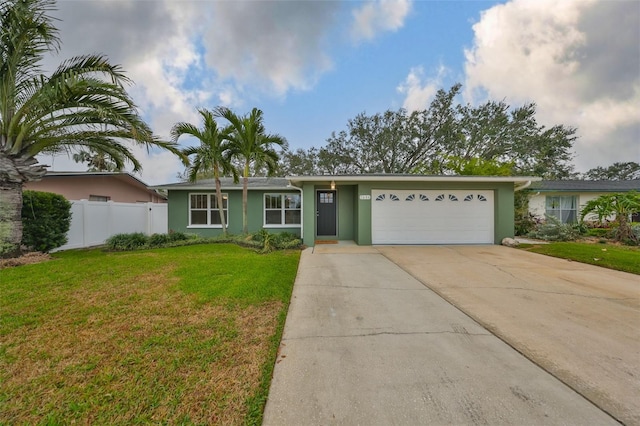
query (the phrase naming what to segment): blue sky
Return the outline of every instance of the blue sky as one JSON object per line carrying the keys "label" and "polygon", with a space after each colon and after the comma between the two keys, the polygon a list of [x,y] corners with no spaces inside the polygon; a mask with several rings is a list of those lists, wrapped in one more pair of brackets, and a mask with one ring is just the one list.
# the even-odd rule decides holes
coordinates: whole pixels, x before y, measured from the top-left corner
{"label": "blue sky", "polygon": [[[63,46],[59,55],[44,61],[49,70],[69,55],[100,52],[123,66],[135,83],[130,92],[156,134],[167,139],[170,126],[179,121],[198,123],[196,107],[228,106],[240,114],[257,107],[263,110],[268,131],[283,135],[292,149],[322,146],[333,131],[345,130],[348,120],[365,111],[370,114],[403,107],[411,110],[426,108],[437,88],[449,89],[457,81],[464,85],[460,102],[476,104],[494,98],[516,106],[532,101],[538,104],[538,120],[545,125],[563,124],[578,127],[574,163],[579,171],[620,161],[640,161],[640,2],[633,0],[602,1],[588,0],[430,1],[394,0],[350,1],[286,1],[60,0],[56,14]],[[139,176],[149,184],[171,183],[182,169],[178,161],[166,153],[135,149],[145,168]],[[80,170],[84,167],[62,157],[43,157],[39,160],[57,170]],[[184,139],[183,145],[195,143]]]}

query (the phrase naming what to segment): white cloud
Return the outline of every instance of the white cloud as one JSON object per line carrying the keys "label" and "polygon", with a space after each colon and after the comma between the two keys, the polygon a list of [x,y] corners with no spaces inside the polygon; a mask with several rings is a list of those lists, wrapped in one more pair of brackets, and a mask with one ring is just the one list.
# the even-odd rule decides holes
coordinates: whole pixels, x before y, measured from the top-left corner
{"label": "white cloud", "polygon": [[423,110],[428,108],[436,93],[442,86],[444,77],[448,74],[448,70],[444,65],[440,65],[434,78],[427,78],[422,67],[416,67],[412,68],[404,82],[397,87],[397,91],[405,96],[403,104],[403,108],[410,112],[418,110]]}
{"label": "white cloud", "polygon": [[412,0],[378,0],[367,2],[359,8],[353,10],[353,21],[351,31],[351,35],[354,41],[370,40],[376,37],[379,32],[396,31],[402,27],[406,18],[411,10]]}
{"label": "white cloud", "polygon": [[241,84],[246,83],[283,95],[290,89],[303,90],[310,88],[321,74],[331,69],[332,63],[328,55],[324,50],[325,37],[339,7],[339,2],[298,1],[292,2],[279,1],[237,2],[211,2],[213,9],[212,20],[205,35],[204,42],[207,48],[206,60],[209,67],[216,70],[222,79],[233,79]]}
{"label": "white cloud", "polygon": [[473,26],[475,37],[473,47],[465,51],[466,59],[466,94],[469,100],[479,93],[494,99],[505,99],[513,105],[533,101],[538,105],[538,118],[545,125],[563,124],[578,127],[579,138],[574,146],[577,155],[575,162],[579,170],[608,165],[616,161],[640,161],[640,60],[638,49],[638,29],[640,25],[640,9],[634,1],[597,2],[592,0],[538,0],[513,0],[505,4],[492,7],[483,13],[479,22]]}
{"label": "white cloud", "polygon": [[[195,108],[214,98],[217,88],[214,80],[209,77],[200,48],[197,44],[199,35],[205,26],[208,7],[206,3],[159,1],[152,2],[129,0],[114,1],[98,0],[89,2],[63,1],[58,3],[58,10],[55,14],[60,20],[56,22],[62,41],[62,49],[58,56],[45,58],[45,67],[50,70],[57,66],[63,59],[78,55],[93,53],[106,54],[112,63],[120,64],[135,84],[128,89],[144,117],[158,136],[168,140],[170,128],[178,121],[197,122],[198,118]],[[176,172],[183,170],[180,161],[170,153],[133,147],[133,151],[143,166],[142,179],[147,183],[164,183],[175,180]],[[75,162],[63,155],[54,157],[40,156],[41,162],[53,165],[52,170],[84,170],[87,166]]]}

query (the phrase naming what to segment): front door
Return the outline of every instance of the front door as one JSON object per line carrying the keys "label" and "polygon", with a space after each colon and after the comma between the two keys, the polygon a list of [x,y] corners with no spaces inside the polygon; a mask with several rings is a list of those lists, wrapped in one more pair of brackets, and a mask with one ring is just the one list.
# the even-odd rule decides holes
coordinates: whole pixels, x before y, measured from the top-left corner
{"label": "front door", "polygon": [[336,190],[321,190],[317,192],[316,206],[317,224],[317,236],[337,236],[336,217],[337,219],[336,211]]}

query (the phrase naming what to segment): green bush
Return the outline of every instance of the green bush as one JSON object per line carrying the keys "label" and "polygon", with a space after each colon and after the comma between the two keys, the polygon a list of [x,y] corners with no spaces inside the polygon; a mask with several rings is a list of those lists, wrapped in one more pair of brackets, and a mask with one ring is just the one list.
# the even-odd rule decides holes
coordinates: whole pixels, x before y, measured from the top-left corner
{"label": "green bush", "polygon": [[22,211],[23,233],[22,244],[30,249],[44,252],[48,252],[63,245],[67,242],[67,232],[69,231],[71,220],[71,203],[65,199],[62,195],[45,192],[33,191],[28,190],[23,192],[23,204]]}
{"label": "green bush", "polygon": [[634,243],[629,245],[640,245],[640,224],[635,224],[631,226],[632,236],[632,241]]}
{"label": "green bush", "polygon": [[294,249],[302,247],[302,240],[295,234],[288,232],[283,232],[271,234],[267,230],[263,229],[257,233],[252,235],[253,240],[261,244],[262,251],[267,252],[276,249],[282,250],[283,249]]}
{"label": "green bush", "polygon": [[107,247],[111,250],[119,251],[134,250],[147,247],[149,243],[149,238],[143,233],[130,233],[126,234],[116,234],[109,238],[106,242]]}
{"label": "green bush", "polygon": [[178,246],[205,243],[208,240],[192,235],[179,232],[171,232],[167,234],[155,234],[148,236],[142,233],[137,233],[117,234],[107,239],[106,243],[108,250],[121,251],[125,251],[152,248],[173,247]]}
{"label": "green bush", "polygon": [[148,240],[148,245],[152,247],[158,247],[163,246],[167,244],[171,241],[169,234],[153,234]]}
{"label": "green bush", "polygon": [[194,235],[171,231],[167,234],[154,234],[149,237],[141,233],[118,234],[111,237],[106,241],[107,249],[115,251],[122,251],[153,248],[158,248],[173,247],[197,244],[212,243],[232,243],[245,247],[252,248],[265,253],[275,250],[282,249],[296,249],[302,247],[302,242],[297,235],[285,232],[272,234],[264,229],[256,233],[248,235],[221,235],[208,238],[204,238]]}
{"label": "green bush", "polygon": [[610,236],[610,229],[606,228],[589,228],[587,231],[587,235],[589,236],[601,238],[605,238]]}
{"label": "green bush", "polygon": [[550,241],[571,241],[575,240],[579,237],[579,233],[574,225],[570,224],[562,224],[558,219],[553,216],[546,216],[546,221],[536,226],[536,229],[528,234],[528,237]]}
{"label": "green bush", "polygon": [[182,241],[187,240],[194,237],[181,232],[171,231],[167,235],[170,243],[171,242]]}

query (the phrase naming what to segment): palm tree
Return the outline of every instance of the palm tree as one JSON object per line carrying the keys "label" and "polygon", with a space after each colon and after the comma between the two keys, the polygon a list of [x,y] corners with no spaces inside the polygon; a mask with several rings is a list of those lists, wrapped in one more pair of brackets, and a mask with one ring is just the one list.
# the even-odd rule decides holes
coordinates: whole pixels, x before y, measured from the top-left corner
{"label": "palm tree", "polygon": [[131,81],[124,75],[120,66],[110,64],[107,58],[101,55],[78,56],[63,62],[51,76],[42,75],[40,63],[45,53],[58,51],[60,44],[57,30],[49,13],[55,9],[55,0],[4,0],[0,5],[0,134],[0,201],[10,212],[8,222],[10,230],[8,242],[18,246],[22,236],[21,212],[23,183],[41,178],[47,170],[34,158],[41,153],[71,152],[76,148],[87,148],[106,155],[120,169],[128,160],[136,172],[142,168],[126,144],[131,142],[149,147],[155,146],[168,149],[176,154],[182,155],[174,144],[161,141],[154,137],[151,130],[138,114],[135,105],[123,86]]}
{"label": "palm tree", "polygon": [[188,167],[187,172],[189,180],[194,182],[202,172],[212,172],[215,180],[217,202],[223,234],[227,235],[227,228],[221,189],[220,175],[231,173],[236,177],[235,170],[225,155],[228,148],[226,138],[227,129],[219,130],[214,114],[210,111],[205,109],[198,110],[203,120],[203,127],[199,129],[190,123],[182,122],[176,123],[171,130],[172,141],[176,144],[180,136],[185,135],[193,136],[200,141],[200,146],[185,148],[182,152],[186,157],[195,156],[193,160]]}
{"label": "palm tree", "polygon": [[287,140],[276,134],[266,134],[263,122],[263,112],[254,107],[249,115],[239,116],[226,107],[218,107],[215,111],[217,115],[226,119],[229,123],[230,133],[226,136],[230,144],[227,156],[231,160],[236,159],[242,163],[243,189],[243,233],[248,234],[247,210],[248,180],[252,166],[256,169],[266,167],[268,176],[272,176],[277,168],[278,156],[272,145],[284,146]]}
{"label": "palm tree", "polygon": [[86,162],[88,167],[87,171],[92,172],[114,172],[121,171],[110,159],[104,152],[96,152],[92,149],[85,150],[83,149],[71,156],[76,163],[82,163]]}

